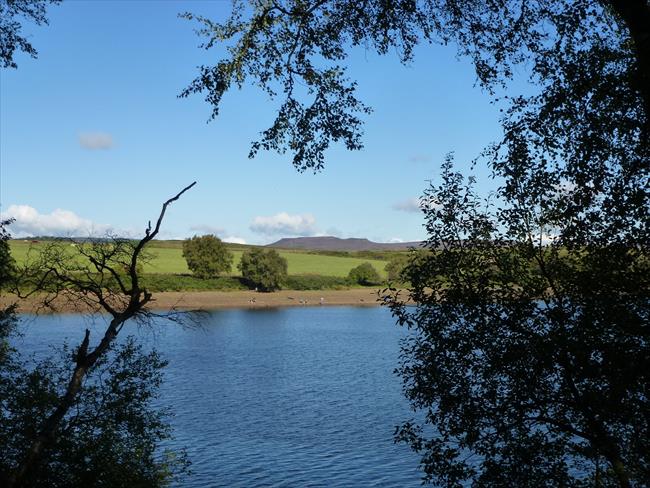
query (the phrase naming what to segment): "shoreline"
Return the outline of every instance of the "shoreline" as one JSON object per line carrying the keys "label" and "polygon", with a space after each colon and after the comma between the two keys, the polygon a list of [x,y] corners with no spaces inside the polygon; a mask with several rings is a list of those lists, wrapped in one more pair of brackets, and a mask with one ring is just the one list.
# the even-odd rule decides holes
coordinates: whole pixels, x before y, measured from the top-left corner
{"label": "shoreline", "polygon": [[[315,306],[380,306],[381,302],[377,293],[380,288],[368,289],[328,290],[283,290],[267,293],[251,291],[208,291],[162,292],[154,293],[153,298],[148,307],[151,310],[161,311],[175,309],[191,310],[252,309]],[[55,302],[54,311],[42,309],[39,297],[30,297],[29,299],[17,300],[15,296],[5,294],[0,297],[0,306],[5,307],[15,302],[18,306],[17,313],[33,313],[38,311],[49,313],[87,313],[90,308],[64,301]]]}

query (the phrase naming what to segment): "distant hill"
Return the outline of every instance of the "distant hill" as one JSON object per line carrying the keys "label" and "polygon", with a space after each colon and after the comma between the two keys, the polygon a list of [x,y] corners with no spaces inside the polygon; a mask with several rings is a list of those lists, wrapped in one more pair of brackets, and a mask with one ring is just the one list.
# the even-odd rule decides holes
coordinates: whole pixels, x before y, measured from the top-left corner
{"label": "distant hill", "polygon": [[300,249],[326,251],[362,251],[385,250],[406,250],[413,247],[418,247],[422,244],[418,241],[414,242],[392,243],[377,243],[364,238],[353,238],[343,239],[331,236],[322,236],[318,237],[283,238],[267,246],[267,247],[287,249]]}

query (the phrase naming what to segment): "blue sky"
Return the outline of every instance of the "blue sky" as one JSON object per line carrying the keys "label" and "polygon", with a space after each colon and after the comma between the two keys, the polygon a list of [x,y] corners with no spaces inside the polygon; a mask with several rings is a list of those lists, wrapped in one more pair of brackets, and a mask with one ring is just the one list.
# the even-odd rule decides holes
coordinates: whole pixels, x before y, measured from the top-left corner
{"label": "blue sky", "polygon": [[[197,25],[176,16],[185,10],[223,20],[227,14],[230,2],[120,1],[70,1],[49,9],[50,26],[25,28],[39,53],[37,61],[23,55],[17,56],[18,70],[0,70],[0,210],[3,216],[15,216],[14,235],[39,234],[84,235],[109,228],[136,236],[157,216],[161,202],[195,179],[199,184],[171,207],[164,223],[163,238],[180,238],[212,232],[227,240],[264,244],[292,235],[336,235],[342,237],[365,237],[377,241],[425,239],[422,215],[413,204],[432,179],[435,183],[444,154],[454,150],[459,168],[469,170],[469,162],[489,143],[499,138],[498,109],[476,85],[470,61],[456,58],[454,47],[421,46],[411,66],[402,66],[394,56],[379,57],[372,52],[354,51],[349,63],[350,75],[359,81],[359,97],[375,111],[365,118],[364,150],[352,152],[336,146],[328,152],[325,170],[317,174],[296,172],[288,156],[261,152],[254,161],[247,158],[250,142],[272,122],[275,103],[253,87],[227,93],[218,119],[207,124],[211,109],[200,96],[179,100],[177,96],[196,74],[196,66],[215,62],[221,55],[219,48],[208,52],[198,49],[200,41],[193,30]],[[476,169],[480,189],[486,191],[493,186],[487,168]]]}

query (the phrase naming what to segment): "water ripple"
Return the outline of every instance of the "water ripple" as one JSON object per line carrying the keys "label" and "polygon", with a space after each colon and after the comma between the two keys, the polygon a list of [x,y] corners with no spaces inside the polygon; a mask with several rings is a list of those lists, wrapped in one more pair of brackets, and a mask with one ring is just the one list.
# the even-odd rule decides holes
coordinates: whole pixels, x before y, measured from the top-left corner
{"label": "water ripple", "polygon": [[[393,427],[411,414],[401,394],[400,381],[391,373],[397,364],[398,342],[405,332],[397,327],[386,310],[371,308],[331,308],[327,307],[254,311],[235,310],[215,312],[207,318],[201,329],[163,328],[147,338],[170,361],[159,403],[173,407],[175,438],[167,447],[186,447],[192,463],[193,475],[182,483],[182,487],[398,487],[419,486],[421,473],[417,471],[418,458],[404,446],[392,444]],[[51,341],[65,336],[75,337],[83,321],[73,316],[61,318],[58,327],[39,327],[54,318],[37,319],[29,327],[25,342]]]}

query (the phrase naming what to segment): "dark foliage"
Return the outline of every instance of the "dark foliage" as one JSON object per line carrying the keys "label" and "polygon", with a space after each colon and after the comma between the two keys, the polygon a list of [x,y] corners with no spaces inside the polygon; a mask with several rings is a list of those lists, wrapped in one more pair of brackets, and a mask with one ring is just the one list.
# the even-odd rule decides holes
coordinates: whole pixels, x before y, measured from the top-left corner
{"label": "dark foliage", "polygon": [[[70,418],[83,413],[82,398],[103,381],[102,377],[93,383],[93,374],[104,365],[114,348],[116,339],[127,323],[149,324],[154,315],[147,307],[153,294],[142,285],[138,261],[146,255],[144,249],[158,234],[168,207],[196,183],[192,183],[164,203],[154,227],[149,223],[142,239],[136,242],[117,238],[81,242],[53,241],[34,259],[30,259],[16,272],[17,282],[28,289],[16,290],[22,296],[38,293],[44,307],[55,309],[63,301],[96,314],[103,313],[106,326],[102,337],[91,345],[91,330],[86,328],[84,337],[73,353],[65,354],[61,361],[33,371],[33,382],[25,383],[20,379],[12,384],[12,374],[18,366],[9,360],[9,373],[1,375],[7,382],[11,396],[20,400],[23,387],[28,409],[24,414],[24,425],[20,419],[22,404],[13,405],[10,396],[0,410],[7,429],[7,442],[14,442],[15,453],[8,453],[0,475],[0,485],[8,488],[33,486],[38,475],[59,452],[67,441],[66,435],[75,435],[75,431],[65,429]],[[118,425],[116,431],[105,430],[109,442],[116,442],[113,458],[99,451],[100,459],[108,457],[107,461],[135,463],[134,479],[128,479],[130,468],[108,465],[100,469],[127,478],[116,482],[116,486],[132,486],[156,478],[161,484],[167,477],[153,461],[151,455],[155,450],[155,442],[166,437],[155,420],[156,414],[142,408],[150,397],[143,383],[138,386],[144,397],[138,397],[128,386],[142,378],[145,383],[151,379],[156,387],[156,371],[161,364],[152,355],[141,364],[153,364],[154,370],[138,369],[138,360],[132,353],[121,357],[128,365],[119,370],[107,369],[114,377],[107,378],[105,394],[123,395],[124,404],[118,408],[130,409],[132,405],[141,416],[126,419],[126,424]],[[90,422],[73,442],[84,444],[84,435],[91,443],[94,438],[88,431],[94,428]],[[94,418],[94,425],[112,428],[116,419]],[[131,420],[145,422],[130,432],[123,431]],[[77,481],[66,478],[66,471],[60,473],[62,486]],[[88,452],[80,463],[91,462],[94,453]],[[94,407],[89,405],[88,416],[98,416],[103,412],[93,412]],[[176,314],[163,314],[163,318],[179,320]],[[141,469],[148,469],[151,473],[140,476]],[[17,378],[25,378],[25,373],[18,370]],[[50,482],[49,477],[44,474],[43,483]],[[11,433],[14,428],[22,429],[17,433]],[[34,406],[30,406],[32,393]]]}
{"label": "dark foliage", "polygon": [[291,275],[286,278],[284,284],[288,290],[313,290],[336,289],[343,289],[348,288],[349,284],[348,280],[342,277],[318,275]]}
{"label": "dark foliage", "polygon": [[15,51],[18,50],[30,55],[32,58],[36,58],[38,53],[21,31],[22,31],[21,19],[31,22],[37,25],[48,24],[46,13],[48,4],[58,5],[62,0],[0,0],[0,63],[3,68],[18,68],[14,58]]}
{"label": "dark foliage", "polygon": [[[10,252],[10,248],[7,241],[10,237],[7,226],[11,224],[13,220],[0,220],[0,293],[7,289],[13,280],[13,276],[15,273],[15,262]],[[0,364],[7,360],[10,351],[8,340],[11,335],[15,330],[17,320],[14,306],[10,306],[4,309],[0,309]]]}
{"label": "dark foliage", "polygon": [[260,291],[268,292],[280,289],[287,276],[287,261],[274,250],[266,250],[262,248],[253,248],[243,253],[240,263],[238,265],[243,277],[249,284],[250,288],[256,288]]}
{"label": "dark foliage", "polygon": [[[410,296],[418,305],[410,308],[396,295],[388,300],[399,322],[413,331],[402,347],[402,361],[398,371],[404,380],[404,390],[414,408],[424,413],[424,421],[403,423],[396,437],[423,455],[422,463],[427,479],[445,486],[457,486],[468,479],[478,486],[646,486],[650,481],[650,406],[647,388],[650,383],[650,346],[647,340],[650,311],[650,261],[645,244],[636,239],[639,229],[621,229],[616,219],[601,211],[601,228],[591,229],[578,246],[563,236],[573,223],[558,219],[545,186],[531,188],[528,184],[538,176],[536,171],[521,176],[515,191],[507,184],[500,193],[512,191],[507,202],[498,205],[481,200],[448,160],[443,167],[442,184],[429,190],[424,197],[440,204],[427,212],[428,245],[433,251],[406,267],[405,274],[412,285]],[[558,189],[556,199],[565,201]],[[626,199],[611,205],[626,205]]]}
{"label": "dark foliage", "polygon": [[[70,409],[58,425],[58,431],[41,462],[31,468],[19,486],[63,488],[96,486],[119,487],[161,487],[187,472],[188,463],[183,452],[157,451],[160,442],[170,438],[169,413],[152,405],[161,382],[164,363],[155,351],[146,353],[129,338],[123,345],[113,347],[99,359],[87,376],[79,395],[75,397]],[[36,432],[40,430],[42,421],[57,407],[68,385],[73,366],[70,360],[74,353],[66,347],[57,354],[36,362],[23,358],[15,346],[19,337],[15,307],[0,310],[0,446],[0,482],[9,479],[18,468]],[[0,223],[0,274],[3,278],[11,276],[16,270],[7,245],[9,220]]]}
{"label": "dark foliage", "polygon": [[8,286],[15,271],[15,261],[11,255],[10,248],[8,243],[9,235],[8,231],[6,230],[7,226],[11,224],[14,220],[2,220],[0,223],[0,290],[4,289]]}
{"label": "dark foliage", "polygon": [[[159,443],[172,437],[168,419],[171,413],[152,406],[162,379],[162,373],[165,363],[156,352],[145,352],[129,337],[123,345],[115,346],[99,360],[86,377],[83,388],[59,426],[60,433],[53,441],[42,461],[29,472],[20,486],[51,488],[96,487],[164,487],[172,480],[186,473],[188,464],[184,454],[158,450]],[[68,384],[72,366],[68,358],[73,354],[69,348],[64,348],[60,353],[31,365],[14,351],[10,359],[0,363],[0,444],[4,447],[0,452],[0,479],[8,477],[18,466],[24,455],[24,449],[40,426],[41,419],[55,409]]]}
{"label": "dark foliage", "polygon": [[380,284],[382,280],[377,270],[373,267],[371,263],[365,262],[350,270],[347,277],[350,282],[361,285],[366,286]]}
{"label": "dark foliage", "polygon": [[249,288],[241,277],[233,276],[204,279],[198,278],[190,275],[152,274],[143,274],[142,279],[143,285],[153,292],[176,291],[191,291],[214,290],[245,290]]}
{"label": "dark foliage", "polygon": [[354,252],[348,251],[326,250],[311,250],[305,251],[309,254],[316,255],[320,255],[336,257],[351,257]]}
{"label": "dark foliage", "polygon": [[401,254],[396,256],[395,256],[386,264],[385,269],[387,273],[387,278],[389,282],[394,283],[400,283],[404,281],[403,272],[405,268],[409,261],[409,255],[405,254]]}
{"label": "dark foliage", "polygon": [[[412,62],[415,46],[422,41],[457,45],[460,54],[472,60],[480,84],[492,93],[499,93],[517,71],[528,72],[540,95],[527,98],[512,96],[505,97],[511,108],[507,116],[513,124],[526,119],[531,110],[544,109],[550,119],[539,126],[571,132],[578,142],[574,149],[587,148],[579,143],[595,126],[608,135],[618,128],[647,127],[650,102],[650,10],[645,0],[603,0],[599,2],[579,0],[473,2],[468,4],[454,0],[397,1],[392,2],[324,1],[309,3],[297,0],[236,3],[231,17],[222,23],[189,14],[183,16],[201,23],[200,35],[205,38],[204,49],[211,49],[217,44],[226,44],[230,55],[213,66],[201,66],[199,75],[182,94],[203,93],[217,117],[220,102],[226,91],[249,80],[263,89],[273,98],[283,96],[275,123],[252,146],[251,157],[260,149],[291,152],[296,168],[320,170],[324,163],[324,153],[331,142],[342,141],[350,149],[361,149],[362,115],[370,111],[356,96],[356,83],[347,78],[345,63],[350,47],[363,46],[381,53],[396,52],[403,63]],[[581,157],[566,161],[580,166],[597,163],[582,150]],[[619,101],[614,108],[611,95]]]}

